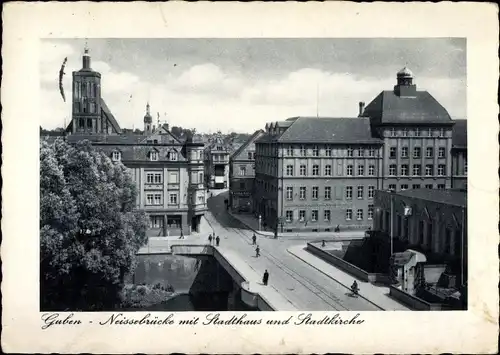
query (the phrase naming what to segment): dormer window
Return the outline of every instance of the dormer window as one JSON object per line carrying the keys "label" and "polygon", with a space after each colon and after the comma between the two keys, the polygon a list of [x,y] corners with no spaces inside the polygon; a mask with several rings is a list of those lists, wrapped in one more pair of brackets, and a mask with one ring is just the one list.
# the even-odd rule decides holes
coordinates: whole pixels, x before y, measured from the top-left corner
{"label": "dormer window", "polygon": [[173,151],[172,150],[169,154],[169,160],[172,161],[176,161],[178,160],[178,156],[177,152]]}
{"label": "dormer window", "polygon": [[121,159],[121,152],[117,151],[114,151],[112,154],[112,160],[115,161],[120,161]]}
{"label": "dormer window", "polygon": [[150,161],[157,161],[158,159],[158,152],[154,151],[151,151],[149,154]]}

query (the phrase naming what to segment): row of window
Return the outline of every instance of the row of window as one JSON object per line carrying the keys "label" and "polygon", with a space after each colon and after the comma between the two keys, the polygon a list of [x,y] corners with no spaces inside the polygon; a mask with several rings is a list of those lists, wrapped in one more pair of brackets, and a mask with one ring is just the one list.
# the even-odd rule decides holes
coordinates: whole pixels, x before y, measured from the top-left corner
{"label": "row of window", "polygon": [[97,83],[91,82],[82,82],[76,81],[74,85],[75,98],[86,97],[97,97],[98,90],[98,86]]}
{"label": "row of window", "polygon": [[[168,228],[180,228],[182,223],[182,218],[179,216],[168,216],[167,219],[167,224]],[[150,216],[150,228],[163,228],[164,222],[164,216]]]}
{"label": "row of window", "polygon": [[422,129],[422,130],[418,128],[410,129],[404,128],[401,130],[396,131],[395,127],[388,131],[389,136],[396,137],[398,132],[400,136],[405,137],[413,136],[416,137],[431,137],[436,136],[441,137],[445,137],[445,130],[444,128],[436,129]]}
{"label": "row of window", "polygon": [[[149,184],[159,184],[163,183],[163,173],[159,172],[147,172],[146,175],[146,183]],[[177,172],[169,172],[169,178],[168,183],[171,184],[175,184],[179,183],[179,173]],[[203,173],[200,173],[201,182],[202,180]]]}
{"label": "row of window", "polygon": [[[355,155],[358,157],[365,157],[367,153],[367,157],[375,157],[376,150],[373,146],[367,149],[362,148],[356,149],[349,147],[347,149],[347,157],[354,157]],[[320,157],[320,152],[324,151],[324,155],[331,158],[333,150],[332,147],[327,146],[324,150],[319,148],[319,146],[314,146],[311,150],[312,156],[316,157]],[[303,145],[299,147],[299,156],[307,156],[308,151],[307,147]],[[290,157],[294,157],[294,152],[295,150],[293,146],[288,146],[286,149],[286,155]]]}
{"label": "row of window", "polygon": [[[294,176],[294,165],[286,165],[286,176]],[[299,176],[307,176],[307,169],[306,165],[299,165]],[[357,176],[364,176],[365,172],[365,165],[357,165]],[[324,170],[324,176],[332,176],[332,165],[325,165]],[[319,176],[319,165],[312,165],[312,176]],[[368,165],[368,176],[375,176],[375,165]],[[353,176],[353,165],[347,165],[347,176]]]}
{"label": "row of window", "polygon": [[[166,154],[166,158],[171,161],[177,161],[178,159],[178,153],[174,151],[171,151]],[[158,161],[159,157],[159,153],[156,151],[151,151],[148,153],[148,157],[150,161]],[[115,161],[120,161],[121,159],[121,152],[119,151],[113,151],[112,154],[112,160]]]}
{"label": "row of window", "polygon": [[[409,189],[409,185],[407,184],[401,184],[400,186],[400,190],[403,191]],[[396,191],[396,184],[389,184],[389,190],[394,191]],[[424,187],[426,189],[433,189],[435,185],[431,184],[425,184]],[[443,190],[446,187],[445,184],[437,184],[437,189]],[[418,184],[412,184],[412,189],[420,189],[422,185]]]}
{"label": "row of window", "polygon": [[[403,163],[400,167],[400,176],[409,176],[409,165]],[[413,164],[412,176],[422,176],[421,168],[422,166],[418,164]],[[425,176],[434,176],[434,165],[428,163],[425,167]],[[439,164],[437,170],[437,176],[446,176],[446,164]],[[389,176],[397,176],[397,165],[392,163],[389,167]]]}
{"label": "row of window", "polygon": [[[309,219],[305,210],[298,210],[298,222],[317,222],[319,219],[319,210],[312,210]],[[294,220],[294,210],[287,210],[285,213],[285,219],[287,223],[292,223]],[[372,221],[374,214],[374,205],[368,205],[367,214],[367,219]],[[326,223],[331,221],[331,210],[323,210],[323,219]],[[356,209],[356,220],[364,220],[364,209]],[[353,209],[346,209],[345,216],[345,220],[349,221],[353,219]]]}
{"label": "row of window", "polygon": [[[401,151],[400,158],[409,158],[409,147],[405,146],[401,147]],[[422,147],[413,147],[413,158],[421,158]],[[434,147],[426,147],[425,152],[426,152],[425,157],[428,158],[434,158]],[[446,147],[438,147],[438,158],[446,158]],[[396,158],[397,154],[397,147],[390,147],[389,152],[389,158]]]}
{"label": "row of window", "polygon": [[[325,186],[323,196],[325,200],[331,200],[332,196],[332,190],[331,186]],[[307,187],[299,187],[299,199],[303,200],[307,199]],[[293,192],[293,187],[286,187],[286,200],[293,200],[294,193]],[[315,186],[311,188],[312,192],[311,197],[313,199],[319,199],[319,186]],[[352,199],[353,195],[353,186],[346,186],[346,190],[345,199]],[[364,186],[357,186],[357,199],[364,199]],[[367,194],[368,199],[373,199],[374,197],[375,186],[368,186],[368,196]]]}
{"label": "row of window", "polygon": [[97,104],[94,102],[88,102],[84,97],[83,102],[75,101],[74,104],[74,111],[77,113],[81,112],[82,113],[97,113]]}
{"label": "row of window", "polygon": [[[146,205],[162,205],[163,195],[162,193],[147,193],[146,196]],[[170,193],[169,196],[169,204],[174,205],[178,204],[178,194],[176,193]]]}

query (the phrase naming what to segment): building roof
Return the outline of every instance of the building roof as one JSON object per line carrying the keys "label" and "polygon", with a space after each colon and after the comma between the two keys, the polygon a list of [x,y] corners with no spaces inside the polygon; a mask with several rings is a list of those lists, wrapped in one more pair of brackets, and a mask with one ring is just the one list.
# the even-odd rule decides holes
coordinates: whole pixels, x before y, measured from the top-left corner
{"label": "building roof", "polygon": [[90,141],[91,143],[95,143],[117,145],[125,145],[138,144],[145,139],[146,136],[142,135],[128,134],[113,135],[97,134],[72,134],[67,136],[68,142],[71,143],[75,143],[79,141],[86,140]]}
{"label": "building roof", "polygon": [[380,139],[373,136],[369,118],[343,118],[321,117],[297,117],[286,121],[292,123],[281,136],[277,137],[267,134],[260,138],[257,142],[263,142],[276,141],[282,143],[335,143],[364,144],[362,143],[376,144],[383,143]]}
{"label": "building roof", "polygon": [[247,141],[242,144],[231,154],[229,158],[232,159],[236,157],[253,142],[261,135],[265,132],[262,130],[256,130],[252,135]]}
{"label": "building roof", "polygon": [[452,134],[452,144],[454,148],[467,148],[467,120],[463,119],[459,119],[461,120],[454,120],[455,123],[453,127]]}
{"label": "building roof", "polygon": [[402,97],[395,94],[394,91],[382,91],[376,98],[367,105],[362,115],[364,117],[373,117],[378,124],[399,124],[403,123],[418,124],[448,124],[452,123],[451,117],[447,111],[431,94],[426,91],[416,91],[414,97]]}
{"label": "building roof", "polygon": [[463,207],[467,207],[467,192],[463,190],[453,189],[437,190],[439,189],[412,189],[398,192],[395,194],[407,197],[420,199],[433,202],[456,206]]}
{"label": "building roof", "polygon": [[117,121],[109,108],[106,104],[103,98],[101,98],[100,101],[102,113],[105,115],[113,127],[113,128],[117,133],[121,133],[121,129]]}

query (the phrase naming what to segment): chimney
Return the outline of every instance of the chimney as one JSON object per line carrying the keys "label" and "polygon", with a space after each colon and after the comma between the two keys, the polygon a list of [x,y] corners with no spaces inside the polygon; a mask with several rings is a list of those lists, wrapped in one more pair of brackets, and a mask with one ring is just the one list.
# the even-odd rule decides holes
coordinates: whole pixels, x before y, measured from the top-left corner
{"label": "chimney", "polygon": [[363,101],[359,102],[359,113],[358,117],[361,117],[363,115],[365,107],[365,102],[361,102]]}

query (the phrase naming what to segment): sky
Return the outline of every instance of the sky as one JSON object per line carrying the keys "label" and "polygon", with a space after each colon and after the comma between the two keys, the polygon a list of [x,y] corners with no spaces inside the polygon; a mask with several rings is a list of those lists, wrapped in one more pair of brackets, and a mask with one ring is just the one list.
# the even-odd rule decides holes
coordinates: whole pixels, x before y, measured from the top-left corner
{"label": "sky", "polygon": [[[299,116],[357,117],[358,103],[362,100],[367,104],[383,90],[391,90],[395,84],[397,71],[406,66],[413,72],[418,90],[427,90],[447,109],[452,118],[466,118],[466,40],[458,38],[412,39],[237,39],[58,39],[42,40],[40,65],[42,110],[40,125],[46,129],[61,127],[71,119],[71,73],[82,68],[82,56],[86,42],[92,59],[91,67],[102,74],[101,84],[102,96],[122,128],[142,128],[147,101],[150,105],[155,124],[159,112],[161,123],[187,128],[196,128],[197,132],[253,132],[264,127],[266,123]],[[63,82],[67,102],[62,101],[58,87],[58,72],[65,57],[68,58]]]}

